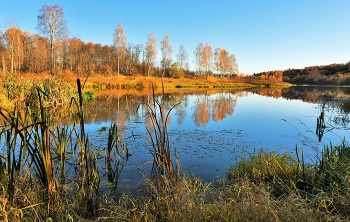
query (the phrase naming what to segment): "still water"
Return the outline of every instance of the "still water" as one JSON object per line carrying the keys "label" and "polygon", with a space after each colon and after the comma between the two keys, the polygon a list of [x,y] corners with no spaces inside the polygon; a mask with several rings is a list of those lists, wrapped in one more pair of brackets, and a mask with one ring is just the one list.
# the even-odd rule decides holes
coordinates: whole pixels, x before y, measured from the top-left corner
{"label": "still water", "polygon": [[[179,161],[181,171],[189,175],[196,175],[205,181],[209,181],[224,177],[229,167],[237,162],[241,158],[262,149],[295,155],[297,145],[299,154],[303,151],[307,162],[314,162],[316,156],[326,144],[340,144],[342,140],[350,137],[346,122],[334,121],[343,115],[335,106],[349,97],[349,88],[317,87],[307,87],[303,86],[280,89],[240,90],[192,92],[181,92],[156,96],[158,100],[164,103],[163,108],[166,113],[171,112],[167,123],[171,149],[173,150],[173,160],[175,164],[175,151]],[[149,137],[145,130],[149,122],[146,116],[146,103],[151,100],[152,95],[118,95],[113,91],[105,91],[98,98],[97,103],[87,105],[87,123],[86,128],[91,144],[97,149],[102,150],[107,144],[108,131],[101,130],[102,127],[108,127],[114,123],[118,125],[122,143],[128,150],[131,155],[128,159],[120,159],[114,162],[113,174],[118,183],[118,190],[128,191],[147,180],[151,169],[152,156],[150,152],[151,147],[147,139]],[[318,136],[316,133],[317,119],[323,112],[326,126]],[[103,172],[103,162],[101,162],[101,175],[107,174]]]}

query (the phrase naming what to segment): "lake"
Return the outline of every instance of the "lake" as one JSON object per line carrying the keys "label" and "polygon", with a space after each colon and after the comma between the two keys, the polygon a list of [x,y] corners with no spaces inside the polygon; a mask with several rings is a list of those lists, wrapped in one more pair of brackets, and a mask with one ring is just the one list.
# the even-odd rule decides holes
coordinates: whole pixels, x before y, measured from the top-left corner
{"label": "lake", "polygon": [[[181,90],[175,93],[165,93],[164,96],[156,95],[157,99],[163,101],[163,109],[168,113],[172,107],[167,124],[171,149],[173,153],[173,160],[175,164],[175,152],[180,164],[181,171],[191,176],[195,175],[206,181],[210,181],[225,177],[228,168],[242,158],[261,149],[294,155],[298,145],[299,156],[303,150],[306,162],[314,162],[316,156],[326,144],[340,144],[344,138],[349,139],[349,133],[346,120],[341,112],[336,108],[338,103],[350,97],[350,88],[344,87],[318,87],[296,86],[288,88],[254,89],[241,90],[237,89],[227,90],[211,90],[195,92]],[[101,130],[102,127],[109,127],[113,123],[117,124],[122,144],[129,154],[128,158],[116,158],[107,174],[104,159],[100,158],[101,174],[111,182],[116,184],[119,191],[131,191],[148,180],[153,158],[150,152],[149,136],[146,132],[146,127],[150,123],[145,113],[147,101],[151,101],[152,95],[130,94],[118,94],[116,90],[106,91],[97,92],[98,96],[97,102],[86,105],[86,128],[90,142],[94,148],[102,152],[107,145],[108,130]],[[316,133],[317,119],[324,112],[325,127]]]}

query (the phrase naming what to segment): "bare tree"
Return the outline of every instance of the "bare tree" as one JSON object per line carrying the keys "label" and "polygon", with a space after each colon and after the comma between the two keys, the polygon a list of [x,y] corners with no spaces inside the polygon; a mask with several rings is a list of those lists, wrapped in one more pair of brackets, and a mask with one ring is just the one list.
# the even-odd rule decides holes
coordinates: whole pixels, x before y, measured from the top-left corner
{"label": "bare tree", "polygon": [[124,29],[121,23],[119,23],[115,31],[114,36],[114,46],[116,49],[117,58],[118,68],[118,75],[120,72],[120,59],[124,58],[126,53],[127,41],[127,37],[124,33]]}
{"label": "bare tree", "polygon": [[170,41],[169,36],[167,33],[166,35],[162,41],[161,42],[162,59],[161,63],[163,68],[163,72],[162,76],[164,76],[165,70],[167,68],[169,68],[172,61],[172,57],[171,59],[173,48],[170,44]]}
{"label": "bare tree", "polygon": [[138,44],[133,46],[133,50],[132,59],[134,64],[139,64],[140,62],[139,60],[140,54],[143,50],[143,46],[142,44]]}
{"label": "bare tree", "polygon": [[148,41],[146,44],[146,60],[148,63],[148,69],[147,73],[148,77],[150,73],[150,70],[153,65],[154,60],[158,52],[156,46],[157,48],[157,43],[158,39],[153,30],[148,36]]}
{"label": "bare tree", "polygon": [[186,63],[187,62],[188,54],[184,46],[182,45],[180,45],[179,52],[179,54],[177,54],[177,60],[180,64],[181,68],[183,68],[183,67]]}
{"label": "bare tree", "polygon": [[50,6],[45,5],[39,10],[38,21],[38,25],[37,27],[40,32],[46,37],[50,44],[50,64],[51,72],[52,74],[55,67],[54,66],[54,59],[55,41],[62,39],[68,34],[67,23],[64,18],[64,14],[63,9],[59,6],[58,5]]}

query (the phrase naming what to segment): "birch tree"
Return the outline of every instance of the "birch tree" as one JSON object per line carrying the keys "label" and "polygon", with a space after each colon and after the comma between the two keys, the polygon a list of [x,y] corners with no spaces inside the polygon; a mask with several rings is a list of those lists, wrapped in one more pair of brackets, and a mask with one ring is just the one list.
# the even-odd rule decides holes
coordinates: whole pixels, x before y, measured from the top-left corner
{"label": "birch tree", "polygon": [[230,61],[232,65],[231,70],[231,78],[234,74],[239,75],[239,68],[237,63],[236,58],[234,54],[231,54],[230,57]]}
{"label": "birch tree", "polygon": [[219,48],[217,48],[216,50],[215,48],[214,59],[214,64],[216,68],[217,72],[217,74],[224,75],[229,74],[229,73],[232,69],[232,65],[229,52],[227,50]]}
{"label": "birch tree", "polygon": [[153,30],[148,36],[148,40],[146,44],[146,60],[148,64],[148,69],[147,74],[149,77],[151,67],[153,67],[154,60],[156,57],[158,52],[156,46],[157,48],[157,43],[158,39]]}
{"label": "birch tree", "polygon": [[162,59],[161,63],[163,68],[163,71],[162,76],[164,76],[165,70],[170,68],[170,65],[172,61],[171,55],[172,56],[173,47],[170,45],[170,41],[169,36],[167,33],[166,35],[162,41],[161,42]]}
{"label": "birch tree", "polygon": [[118,67],[118,75],[120,72],[120,59],[124,58],[126,53],[127,41],[127,37],[124,33],[124,28],[121,23],[119,23],[115,31],[114,36],[114,46],[116,50],[117,59]]}
{"label": "birch tree", "polygon": [[196,64],[197,68],[197,72],[198,74],[196,75],[202,75],[203,73],[202,56],[203,50],[204,52],[204,47],[202,42],[200,42],[196,48],[196,50],[194,52],[195,59],[194,63]]}
{"label": "birch tree", "polygon": [[188,54],[184,46],[182,45],[180,45],[179,52],[179,54],[177,54],[177,60],[179,63],[181,67],[182,69],[183,67],[186,63],[187,62]]}
{"label": "birch tree", "polygon": [[202,58],[203,65],[205,69],[206,80],[207,79],[208,79],[210,69],[212,61],[212,50],[211,46],[207,43],[206,44],[204,47],[204,49],[202,57],[203,59]]}
{"label": "birch tree", "polygon": [[49,42],[50,46],[50,64],[51,72],[52,74],[55,67],[54,66],[54,59],[55,41],[62,39],[66,37],[68,33],[67,23],[64,18],[64,14],[63,9],[59,6],[58,5],[50,6],[44,5],[39,11],[37,28],[46,38]]}
{"label": "birch tree", "polygon": [[221,48],[217,48],[215,51],[214,56],[214,64],[216,68],[217,72],[217,74],[224,75],[229,75],[232,77],[233,74],[238,74],[238,67],[235,56],[234,54],[230,54],[227,50]]}
{"label": "birch tree", "polygon": [[195,58],[195,62],[198,68],[198,71],[199,75],[205,75],[206,77],[206,79],[208,79],[212,58],[212,51],[211,47],[207,42],[206,45],[203,45],[203,43],[199,43],[194,52]]}

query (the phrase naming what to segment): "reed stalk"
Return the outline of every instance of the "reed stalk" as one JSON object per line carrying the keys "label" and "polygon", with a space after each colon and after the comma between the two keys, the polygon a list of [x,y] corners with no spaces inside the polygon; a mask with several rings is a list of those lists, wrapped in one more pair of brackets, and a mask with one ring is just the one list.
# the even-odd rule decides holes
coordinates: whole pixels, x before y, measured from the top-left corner
{"label": "reed stalk", "polygon": [[168,120],[171,112],[179,103],[171,107],[168,112],[166,112],[164,100],[164,87],[162,84],[162,93],[160,101],[156,98],[154,91],[154,86],[152,83],[152,102],[143,104],[146,108],[146,113],[145,117],[150,118],[151,122],[151,128],[146,128],[147,132],[149,136],[149,141],[152,147],[151,152],[153,156],[153,160],[152,175],[156,178],[161,176],[165,176],[172,181],[174,178],[174,173],[172,160],[171,155],[171,151],[169,139],[168,134]]}
{"label": "reed stalk", "polygon": [[79,153],[80,161],[80,197],[83,204],[81,206],[84,213],[95,215],[98,207],[97,201],[97,197],[99,192],[98,190],[100,182],[100,178],[98,169],[96,153],[90,150],[90,144],[89,139],[85,132],[84,113],[83,100],[83,96],[81,83],[79,78],[77,79],[78,97],[78,114],[80,126],[79,144],[80,150],[80,155]]}
{"label": "reed stalk", "polygon": [[[107,171],[107,178],[108,182],[112,185],[112,190],[116,190],[118,186],[119,176],[124,167],[125,163],[127,162],[130,155],[129,151],[125,144],[122,144],[121,141],[119,134],[117,125],[113,124],[109,129],[108,133],[108,137],[105,162]],[[112,162],[114,162],[113,167],[112,166]]]}
{"label": "reed stalk", "polygon": [[4,143],[6,152],[6,156],[1,156],[0,163],[0,176],[2,184],[5,186],[6,195],[5,195],[9,202],[13,202],[15,195],[15,189],[18,183],[18,177],[20,172],[23,152],[23,149],[17,149],[17,138],[21,136],[23,137],[20,130],[20,125],[19,120],[21,117],[20,112],[16,108],[12,113],[2,109],[0,109],[0,113],[5,120],[3,128],[0,133],[0,144],[4,138]]}

